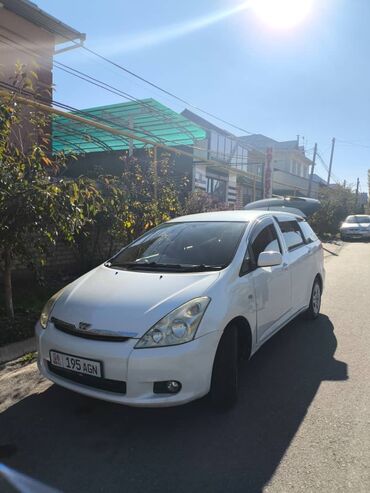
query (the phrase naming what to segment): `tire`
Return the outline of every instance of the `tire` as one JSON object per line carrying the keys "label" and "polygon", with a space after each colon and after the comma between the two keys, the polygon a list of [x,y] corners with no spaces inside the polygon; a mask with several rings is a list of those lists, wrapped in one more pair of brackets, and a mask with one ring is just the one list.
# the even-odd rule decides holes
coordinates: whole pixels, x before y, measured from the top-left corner
{"label": "tire", "polygon": [[223,410],[231,409],[236,403],[238,394],[238,333],[236,327],[230,326],[224,332],[220,340],[214,361],[213,368],[210,394],[212,403],[214,407]]}
{"label": "tire", "polygon": [[311,295],[309,307],[306,312],[305,314],[307,319],[312,320],[316,319],[319,315],[320,314],[321,300],[321,294],[322,294],[320,281],[316,278],[313,285]]}

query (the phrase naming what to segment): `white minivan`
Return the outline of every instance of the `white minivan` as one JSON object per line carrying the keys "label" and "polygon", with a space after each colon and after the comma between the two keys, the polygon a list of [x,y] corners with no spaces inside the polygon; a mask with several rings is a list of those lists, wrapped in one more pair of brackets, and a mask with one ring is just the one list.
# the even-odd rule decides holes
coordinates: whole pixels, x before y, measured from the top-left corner
{"label": "white minivan", "polygon": [[314,320],[319,313],[324,280],[323,254],[321,243],[306,221],[298,216],[283,212],[250,210],[204,213],[180,217],[158,226],[124,248],[108,261],[79,278],[54,295],[47,303],[36,326],[39,369],[44,376],[62,386],[88,396],[133,406],[170,406],[186,403],[209,393],[214,404],[220,407],[230,407],[236,402],[238,388],[238,366],[241,358],[248,359],[275,333],[301,312]]}

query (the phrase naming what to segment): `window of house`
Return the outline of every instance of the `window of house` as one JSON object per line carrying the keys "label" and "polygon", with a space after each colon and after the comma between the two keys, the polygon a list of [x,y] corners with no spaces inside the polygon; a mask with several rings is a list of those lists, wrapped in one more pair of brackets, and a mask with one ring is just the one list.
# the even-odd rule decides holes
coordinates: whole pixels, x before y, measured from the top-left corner
{"label": "window of house", "polygon": [[210,153],[209,154],[211,158],[217,158],[218,146],[218,133],[214,131],[211,131],[210,134],[210,140],[209,149]]}
{"label": "window of house", "polygon": [[294,221],[289,221],[279,222],[279,226],[282,233],[284,237],[288,250],[291,250],[304,244],[305,242],[303,235],[297,221],[293,220]]}
{"label": "window of house", "polygon": [[281,253],[281,250],[276,231],[274,225],[270,224],[263,229],[257,236],[254,240],[251,245],[251,249],[254,257],[254,262],[257,263],[260,254],[265,251],[277,251]]}
{"label": "window of house", "polygon": [[225,140],[225,149],[226,161],[228,161],[229,163],[230,160],[232,148],[232,143],[231,139],[226,137]]}
{"label": "window of house", "polygon": [[224,160],[225,158],[225,136],[219,134],[218,137],[218,151],[217,153],[218,159]]}
{"label": "window of house", "polygon": [[226,186],[227,184],[225,180],[223,180],[211,177],[207,177],[207,193],[211,194],[214,197],[218,200],[222,202],[226,202]]}

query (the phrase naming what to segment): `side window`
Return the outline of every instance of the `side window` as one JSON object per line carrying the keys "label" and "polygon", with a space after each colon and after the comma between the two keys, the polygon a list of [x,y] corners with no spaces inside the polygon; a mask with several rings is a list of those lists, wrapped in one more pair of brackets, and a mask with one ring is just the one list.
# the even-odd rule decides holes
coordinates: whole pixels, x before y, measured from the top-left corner
{"label": "side window", "polygon": [[292,220],[294,221],[289,221],[279,222],[279,226],[284,237],[288,250],[291,250],[305,243],[305,241],[300,228],[296,220]]}
{"label": "side window", "polygon": [[310,226],[306,221],[300,221],[299,224],[306,242],[307,243],[311,243],[318,240],[318,238]]}
{"label": "side window", "polygon": [[268,251],[277,251],[281,253],[281,250],[276,231],[274,225],[270,224],[263,229],[257,236],[251,244],[251,248],[255,262],[257,262],[259,256],[261,252]]}

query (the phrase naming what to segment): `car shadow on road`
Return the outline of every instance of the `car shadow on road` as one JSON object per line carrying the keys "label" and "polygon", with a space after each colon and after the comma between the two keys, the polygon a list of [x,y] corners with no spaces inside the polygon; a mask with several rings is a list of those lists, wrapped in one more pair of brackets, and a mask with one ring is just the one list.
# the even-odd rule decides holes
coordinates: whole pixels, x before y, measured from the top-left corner
{"label": "car shadow on road", "polygon": [[54,385],[42,394],[29,396],[0,414],[0,441],[12,450],[4,462],[66,492],[135,492],[139,491],[214,492],[259,492],[272,477],[304,417],[322,381],[328,380],[339,381],[347,379],[347,365],[334,359],[337,343],[332,324],[327,316],[322,315],[313,323],[300,318],[292,322],[269,341],[242,370],[240,398],[236,408],[226,414],[213,411],[206,398],[182,407],[162,409],[135,409],[93,400],[68,391]]}

